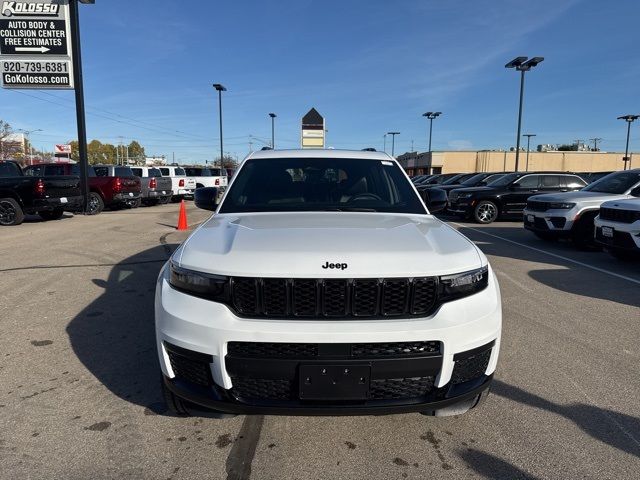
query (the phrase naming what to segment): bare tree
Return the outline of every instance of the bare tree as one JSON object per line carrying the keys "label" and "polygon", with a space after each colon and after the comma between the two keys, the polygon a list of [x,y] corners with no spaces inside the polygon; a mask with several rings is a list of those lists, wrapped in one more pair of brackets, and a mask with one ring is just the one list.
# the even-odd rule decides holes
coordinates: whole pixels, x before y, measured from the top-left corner
{"label": "bare tree", "polygon": [[14,158],[17,154],[22,153],[23,149],[22,142],[15,140],[13,136],[14,134],[13,130],[7,122],[0,120],[0,160],[5,160]]}

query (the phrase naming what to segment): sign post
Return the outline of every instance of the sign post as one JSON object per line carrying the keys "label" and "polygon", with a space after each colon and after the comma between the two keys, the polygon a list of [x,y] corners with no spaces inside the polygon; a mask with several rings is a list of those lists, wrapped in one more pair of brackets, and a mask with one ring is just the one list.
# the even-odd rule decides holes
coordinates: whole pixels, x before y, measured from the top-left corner
{"label": "sign post", "polygon": [[81,188],[84,199],[84,211],[88,211],[88,160],[80,40],[78,3],[93,4],[96,0],[28,0],[16,1],[0,0],[0,73],[2,77],[2,87],[12,89],[74,89],[75,93]]}

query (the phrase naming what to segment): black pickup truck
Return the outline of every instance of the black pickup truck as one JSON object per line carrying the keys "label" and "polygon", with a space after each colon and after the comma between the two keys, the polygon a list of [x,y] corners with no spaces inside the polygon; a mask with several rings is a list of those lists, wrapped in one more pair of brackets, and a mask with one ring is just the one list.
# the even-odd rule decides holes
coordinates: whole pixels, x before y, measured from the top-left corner
{"label": "black pickup truck", "polygon": [[19,165],[12,161],[0,161],[0,225],[8,226],[21,224],[26,214],[37,214],[45,220],[52,220],[60,218],[65,211],[77,211],[81,209],[83,201],[80,186],[80,180],[78,176],[47,176],[41,177],[25,176]]}

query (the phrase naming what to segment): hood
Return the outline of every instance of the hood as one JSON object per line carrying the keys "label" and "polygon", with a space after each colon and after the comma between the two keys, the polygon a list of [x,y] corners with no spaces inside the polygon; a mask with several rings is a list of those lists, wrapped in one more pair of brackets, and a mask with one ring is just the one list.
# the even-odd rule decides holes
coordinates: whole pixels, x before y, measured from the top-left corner
{"label": "hood", "polygon": [[[427,276],[462,272],[481,267],[482,261],[476,246],[454,229],[431,216],[421,216],[374,213],[328,212],[283,213],[233,214],[215,215],[193,233],[174,255],[179,264],[185,268],[223,275],[305,278],[365,278]],[[321,268],[328,264],[347,264],[345,269]]]}
{"label": "hood", "polygon": [[529,198],[529,201],[550,202],[570,202],[578,204],[581,206],[587,206],[594,205],[598,206],[605,201],[632,198],[630,195],[609,194],[600,192],[578,191],[571,192],[561,192],[550,194],[542,194],[533,196]]}

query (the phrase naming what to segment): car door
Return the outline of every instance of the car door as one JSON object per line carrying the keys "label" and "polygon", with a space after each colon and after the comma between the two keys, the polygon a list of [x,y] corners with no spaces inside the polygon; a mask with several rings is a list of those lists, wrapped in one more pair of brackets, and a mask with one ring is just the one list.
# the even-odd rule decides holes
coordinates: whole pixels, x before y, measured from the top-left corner
{"label": "car door", "polygon": [[561,175],[549,175],[545,174],[540,176],[539,189],[540,193],[554,193],[560,191],[567,191],[566,184],[564,180]]}
{"label": "car door", "polygon": [[528,198],[540,192],[540,175],[534,174],[525,175],[510,185],[506,194],[502,196],[503,202],[503,211],[506,213],[520,213],[524,210]]}

